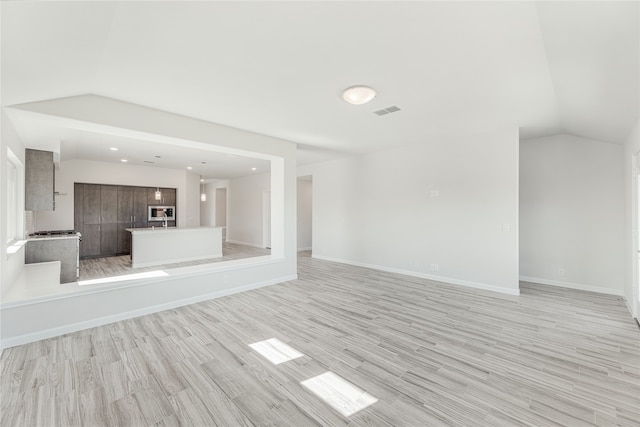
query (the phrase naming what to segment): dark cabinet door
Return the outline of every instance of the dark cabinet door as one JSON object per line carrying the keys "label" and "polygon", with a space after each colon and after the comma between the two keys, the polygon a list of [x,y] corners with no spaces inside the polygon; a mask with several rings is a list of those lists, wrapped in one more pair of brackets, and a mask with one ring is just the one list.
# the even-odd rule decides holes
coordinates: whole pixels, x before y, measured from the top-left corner
{"label": "dark cabinet door", "polygon": [[176,189],[166,188],[161,188],[160,190],[162,194],[162,205],[169,206],[175,206],[176,204]]}
{"label": "dark cabinet door", "polygon": [[133,187],[133,207],[134,225],[137,227],[135,228],[146,227],[148,217],[147,200],[147,195],[148,189],[144,187]]}
{"label": "dark cabinet door", "polygon": [[100,255],[115,255],[117,252],[117,243],[118,241],[117,236],[118,226],[115,222],[111,224],[101,224],[100,237]]}
{"label": "dark cabinet door", "polygon": [[84,224],[80,230],[82,235],[80,246],[80,256],[83,257],[99,256],[101,252],[100,253],[101,239],[100,232],[101,224]]}
{"label": "dark cabinet door", "polygon": [[121,224],[125,223],[129,224],[133,224],[133,187],[127,186],[119,186],[117,189],[117,222]]}
{"label": "dark cabinet door", "polygon": [[100,224],[101,220],[101,186],[93,184],[83,184],[84,189],[83,206],[83,224]]}
{"label": "dark cabinet door", "polygon": [[117,235],[117,254],[129,254],[131,250],[131,233],[125,230],[127,228],[131,228],[131,224],[124,224],[120,223],[122,224],[118,224]]}
{"label": "dark cabinet door", "polygon": [[83,216],[84,200],[84,184],[75,183],[74,186],[74,230],[78,231],[82,231],[82,226],[84,222]]}
{"label": "dark cabinet door", "polygon": [[147,204],[150,205],[162,205],[162,195],[161,193],[161,198],[160,200],[156,200],[155,195],[158,190],[162,191],[162,190],[156,187],[150,187],[148,188],[147,189]]}
{"label": "dark cabinet door", "polygon": [[107,185],[101,185],[101,224],[109,224],[118,223],[117,218],[118,212],[117,205],[118,199],[117,186]]}

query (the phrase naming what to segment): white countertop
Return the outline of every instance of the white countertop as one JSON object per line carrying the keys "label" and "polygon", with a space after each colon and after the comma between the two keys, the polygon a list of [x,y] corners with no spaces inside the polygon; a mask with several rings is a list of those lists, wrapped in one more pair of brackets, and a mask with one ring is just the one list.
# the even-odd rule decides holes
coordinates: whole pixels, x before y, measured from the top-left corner
{"label": "white countertop", "polygon": [[134,233],[162,232],[178,232],[201,231],[204,229],[218,229],[223,227],[208,226],[192,227],[169,227],[165,228],[161,226],[157,226],[154,228],[149,227],[145,228],[127,228],[124,230]]}

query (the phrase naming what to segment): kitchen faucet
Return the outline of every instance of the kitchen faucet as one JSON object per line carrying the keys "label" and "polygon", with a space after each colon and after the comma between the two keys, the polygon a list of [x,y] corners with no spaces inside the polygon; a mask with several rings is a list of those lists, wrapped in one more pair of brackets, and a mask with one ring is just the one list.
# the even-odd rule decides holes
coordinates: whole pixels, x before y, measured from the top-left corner
{"label": "kitchen faucet", "polygon": [[168,227],[167,218],[167,214],[165,211],[163,214],[163,227],[166,229]]}

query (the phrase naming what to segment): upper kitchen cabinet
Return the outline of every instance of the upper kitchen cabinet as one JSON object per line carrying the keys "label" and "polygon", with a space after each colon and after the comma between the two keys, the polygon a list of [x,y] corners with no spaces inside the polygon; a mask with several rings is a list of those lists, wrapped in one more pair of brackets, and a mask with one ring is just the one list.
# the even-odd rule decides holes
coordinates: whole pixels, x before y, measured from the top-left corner
{"label": "upper kitchen cabinet", "polygon": [[[176,202],[176,188],[148,188],[148,196],[147,200],[149,205],[171,206],[175,206]],[[156,191],[161,191],[160,200],[155,199]]]}
{"label": "upper kitchen cabinet", "polygon": [[25,211],[51,211],[55,209],[54,202],[54,167],[53,152],[37,150],[25,149]]}
{"label": "upper kitchen cabinet", "polygon": [[163,205],[171,206],[175,206],[176,204],[176,189],[174,188],[161,188],[160,190],[162,193]]}

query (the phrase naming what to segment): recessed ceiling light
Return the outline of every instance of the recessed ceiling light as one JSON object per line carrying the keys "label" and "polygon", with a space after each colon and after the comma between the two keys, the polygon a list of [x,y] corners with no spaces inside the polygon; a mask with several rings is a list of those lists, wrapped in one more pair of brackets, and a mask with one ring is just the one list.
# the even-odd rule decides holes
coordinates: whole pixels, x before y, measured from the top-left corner
{"label": "recessed ceiling light", "polygon": [[256,167],[252,167],[251,169],[252,171],[256,171],[258,169]]}
{"label": "recessed ceiling light", "polygon": [[207,162],[206,161],[202,161],[201,164],[206,164]]}
{"label": "recessed ceiling light", "polygon": [[125,163],[129,161],[126,159],[120,159],[122,160],[120,161]]}
{"label": "recessed ceiling light", "polygon": [[376,91],[370,87],[357,85],[359,86],[353,86],[348,88],[343,91],[342,96],[343,100],[351,104],[356,105],[362,105],[374,99],[376,95]]}
{"label": "recessed ceiling light", "polygon": [[155,158],[161,158],[161,156],[159,155],[155,155]]}
{"label": "recessed ceiling light", "polygon": [[192,167],[191,166],[187,166],[188,171],[189,170],[192,170]]}
{"label": "recessed ceiling light", "polygon": [[118,151],[118,148],[114,147],[110,147],[110,150],[113,151]]}

